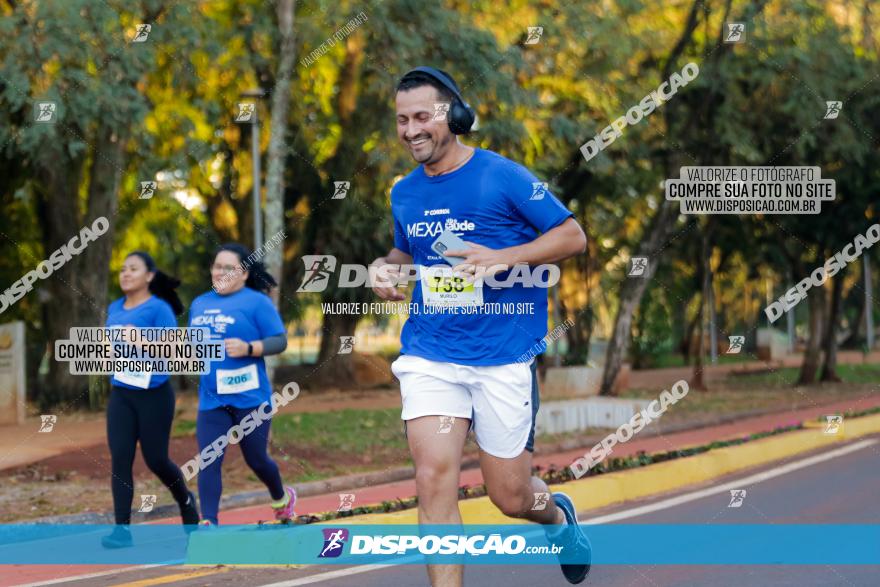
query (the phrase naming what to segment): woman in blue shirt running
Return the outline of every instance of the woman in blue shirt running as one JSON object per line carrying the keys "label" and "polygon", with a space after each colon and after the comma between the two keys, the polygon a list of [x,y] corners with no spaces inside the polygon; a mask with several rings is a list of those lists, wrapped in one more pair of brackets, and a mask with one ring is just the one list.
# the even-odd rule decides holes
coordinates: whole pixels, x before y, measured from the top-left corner
{"label": "woman in blue shirt running", "polygon": [[[167,486],[179,506],[183,523],[194,526],[200,522],[194,494],[188,490],[183,474],[168,454],[171,427],[175,409],[175,396],[167,374],[144,372],[116,372],[111,379],[112,387],[107,410],[107,435],[112,461],[112,490],[116,526],[111,534],[101,539],[106,548],[119,548],[133,545],[129,528],[134,487],[132,468],[138,440],[146,466]],[[152,257],[145,252],[135,251],[127,256],[120,271],[119,282],[124,296],[109,304],[106,327],[177,327],[176,315],[182,313],[183,307],[175,291],[180,282],[158,270]]]}
{"label": "woman in blue shirt running", "polygon": [[296,495],[293,488],[284,486],[277,464],[269,457],[267,450],[271,420],[267,419],[254,427],[252,419],[242,425],[243,420],[257,408],[270,401],[271,391],[263,357],[282,352],[287,346],[286,332],[279,313],[266,293],[278,284],[261,263],[253,260],[250,251],[240,244],[230,243],[219,247],[211,267],[212,290],[196,298],[190,308],[190,327],[210,327],[212,340],[225,340],[226,355],[224,361],[212,361],[209,373],[201,376],[199,388],[199,409],[197,421],[197,436],[200,452],[200,472],[198,482],[203,525],[216,525],[222,488],[221,468],[226,446],[237,442],[248,465],[269,490],[276,520],[288,523],[292,518]]}

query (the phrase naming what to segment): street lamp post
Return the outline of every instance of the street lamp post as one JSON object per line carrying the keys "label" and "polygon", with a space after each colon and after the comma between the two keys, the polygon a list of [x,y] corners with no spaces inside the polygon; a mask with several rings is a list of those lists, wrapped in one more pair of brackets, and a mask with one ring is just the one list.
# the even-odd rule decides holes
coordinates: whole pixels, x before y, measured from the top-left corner
{"label": "street lamp post", "polygon": [[253,185],[252,203],[254,227],[254,244],[253,249],[257,250],[262,245],[263,239],[261,195],[261,163],[259,122],[258,109],[259,99],[265,95],[263,88],[257,87],[241,92],[240,97],[254,100],[254,110],[252,115],[251,126]]}

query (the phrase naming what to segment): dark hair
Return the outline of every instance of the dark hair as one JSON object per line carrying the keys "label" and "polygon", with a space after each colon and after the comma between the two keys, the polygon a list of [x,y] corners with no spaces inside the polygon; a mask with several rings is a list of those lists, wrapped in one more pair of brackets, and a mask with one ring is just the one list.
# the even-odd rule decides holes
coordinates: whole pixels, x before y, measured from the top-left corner
{"label": "dark hair", "polygon": [[157,268],[154,260],[148,253],[141,251],[135,251],[128,254],[125,258],[135,256],[141,259],[144,263],[148,272],[154,273],[154,278],[148,283],[148,289],[152,294],[168,303],[171,307],[175,315],[179,315],[183,312],[184,307],[175,290],[179,286],[181,282],[177,279],[164,273]]}
{"label": "dark hair", "polygon": [[[451,103],[456,99],[452,92],[438,80],[432,76],[420,71],[415,71],[407,74],[400,80],[397,86],[396,92],[407,91],[427,85],[435,88],[442,99]],[[444,71],[437,69],[451,81],[453,87],[460,93],[458,85],[452,77]]]}
{"label": "dark hair", "polygon": [[215,251],[214,258],[222,251],[229,251],[234,253],[239,257],[241,268],[249,273],[245,286],[255,290],[268,294],[270,290],[278,285],[276,281],[267,271],[263,263],[253,258],[253,254],[248,248],[241,244],[237,243],[225,243]]}

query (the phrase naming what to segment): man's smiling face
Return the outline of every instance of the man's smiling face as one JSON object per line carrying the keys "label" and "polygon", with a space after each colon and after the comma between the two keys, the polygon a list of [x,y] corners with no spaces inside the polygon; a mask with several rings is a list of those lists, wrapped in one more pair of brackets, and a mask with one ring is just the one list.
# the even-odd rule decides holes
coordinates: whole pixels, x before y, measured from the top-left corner
{"label": "man's smiling face", "polygon": [[445,119],[435,120],[435,104],[449,103],[449,100],[442,98],[434,87],[425,85],[406,91],[398,92],[396,98],[397,131],[399,139],[419,164],[431,164],[440,160],[455,142],[455,136],[451,132]]}

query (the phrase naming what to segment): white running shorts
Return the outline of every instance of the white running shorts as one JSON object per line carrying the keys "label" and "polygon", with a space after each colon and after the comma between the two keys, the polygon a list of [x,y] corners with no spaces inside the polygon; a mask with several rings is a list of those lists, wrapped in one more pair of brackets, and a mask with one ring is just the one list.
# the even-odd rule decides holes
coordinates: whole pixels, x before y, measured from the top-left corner
{"label": "white running shorts", "polygon": [[478,446],[485,452],[499,458],[515,458],[524,450],[533,451],[535,418],[539,405],[538,388],[534,360],[528,363],[514,363],[497,366],[471,366],[435,361],[411,355],[402,355],[392,363],[391,370],[400,381],[402,400],[402,419],[406,421],[425,416],[450,416],[470,419]]}

